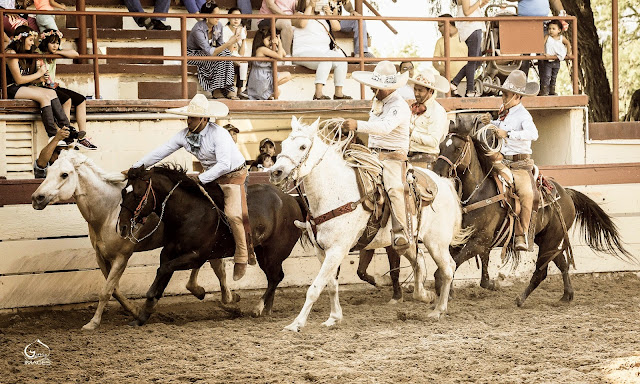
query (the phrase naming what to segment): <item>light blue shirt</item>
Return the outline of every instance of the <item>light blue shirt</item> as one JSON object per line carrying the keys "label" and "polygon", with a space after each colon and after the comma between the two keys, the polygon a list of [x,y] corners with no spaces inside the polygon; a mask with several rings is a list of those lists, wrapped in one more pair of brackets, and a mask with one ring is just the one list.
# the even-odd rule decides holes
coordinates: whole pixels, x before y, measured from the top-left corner
{"label": "light blue shirt", "polygon": [[510,108],[504,120],[494,120],[490,122],[499,128],[508,132],[508,137],[504,139],[501,153],[505,155],[528,154],[532,154],[531,145],[531,141],[536,141],[538,137],[538,131],[529,112],[520,104]]}
{"label": "light blue shirt", "polygon": [[549,0],[522,0],[518,2],[518,16],[548,16],[550,12]]}
{"label": "light blue shirt", "polygon": [[180,131],[175,135],[166,143],[156,148],[139,161],[132,166],[136,167],[143,165],[147,168],[157,163],[181,148],[183,148],[196,157],[201,163],[205,171],[199,175],[200,182],[204,184],[209,183],[230,172],[246,164],[245,160],[231,136],[227,130],[210,121],[206,127],[200,132],[201,138],[199,150],[192,150],[191,145],[187,142],[186,137],[189,132],[187,127]]}

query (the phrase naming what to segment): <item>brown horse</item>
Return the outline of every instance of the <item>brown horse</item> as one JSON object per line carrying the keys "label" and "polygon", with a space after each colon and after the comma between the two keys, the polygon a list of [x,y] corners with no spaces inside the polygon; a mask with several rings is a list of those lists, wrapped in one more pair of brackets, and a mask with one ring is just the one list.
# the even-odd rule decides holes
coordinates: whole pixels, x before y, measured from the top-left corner
{"label": "brown horse", "polygon": [[[187,176],[184,170],[176,166],[162,165],[148,170],[133,168],[129,170],[127,187],[122,191],[123,202],[120,212],[118,230],[121,236],[128,236],[136,222],[140,222],[154,212],[160,217],[164,225],[165,244],[160,257],[160,264],[155,279],[146,295],[147,299],[135,324],[142,325],[148,320],[157,302],[161,297],[174,271],[198,268],[209,259],[224,258],[234,256],[235,244],[223,213],[224,199],[220,185],[211,182],[205,187],[214,204],[201,191],[196,181]],[[248,209],[257,260],[268,280],[268,286],[254,312],[257,315],[271,313],[275,290],[284,277],[282,263],[289,255],[302,232],[294,225],[294,220],[303,220],[303,211],[297,200],[271,185],[251,185],[248,189]]]}
{"label": "brown horse", "polygon": [[[535,242],[539,248],[535,270],[528,286],[515,302],[521,307],[526,299],[547,276],[548,264],[553,261],[563,275],[564,291],[561,301],[570,302],[574,295],[569,276],[570,258],[558,250],[563,249],[564,225],[568,230],[577,218],[588,245],[594,250],[610,254],[629,261],[636,261],[623,247],[618,230],[611,218],[596,203],[580,192],[562,186],[552,180],[553,187],[558,191],[559,200],[540,209],[535,219]],[[487,146],[485,142],[477,139],[469,131],[475,131],[476,120],[473,129],[458,128],[454,127],[440,146],[440,156],[433,170],[441,175],[458,177],[461,185],[461,200],[465,206],[489,199],[497,195],[498,189],[494,178],[490,176],[493,167],[491,162],[485,155]],[[490,289],[496,289],[496,284],[488,278],[488,265],[491,246],[507,214],[507,208],[499,203],[494,203],[463,214],[463,227],[473,226],[475,230],[472,236],[466,244],[452,251],[452,255],[458,267],[472,257],[479,256],[482,264],[481,286]],[[499,140],[492,131],[487,130],[486,141],[495,142]],[[436,271],[436,287],[439,283],[438,271]],[[517,264],[519,255],[514,253],[514,260]]]}

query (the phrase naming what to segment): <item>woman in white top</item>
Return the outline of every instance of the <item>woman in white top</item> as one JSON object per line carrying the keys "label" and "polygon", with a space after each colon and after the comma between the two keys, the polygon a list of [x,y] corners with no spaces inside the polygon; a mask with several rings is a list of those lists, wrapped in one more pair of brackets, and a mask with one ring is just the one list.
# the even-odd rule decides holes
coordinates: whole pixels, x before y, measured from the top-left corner
{"label": "woman in white top", "polygon": [[[486,29],[484,21],[458,21],[456,25],[461,40],[465,42],[468,48],[468,57],[477,57],[481,56],[481,48],[483,33]],[[482,96],[474,93],[474,77],[475,71],[480,62],[476,61],[469,61],[458,73],[451,82],[452,84],[452,90],[456,90],[463,78],[466,78],[466,97]],[[484,17],[484,8],[489,2],[489,0],[457,0],[458,6],[457,17]]]}
{"label": "woman in white top", "polygon": [[[241,23],[242,19],[229,17],[227,25],[223,29],[223,41],[226,42],[238,32],[239,36],[237,43],[230,46],[230,51],[232,56],[245,56],[246,43],[245,43],[247,35],[246,28]],[[234,65],[236,80],[236,86],[238,90],[238,95],[242,98],[249,98],[244,91],[247,79],[248,67],[248,62],[241,62],[233,61]],[[241,9],[234,7],[229,9],[228,14],[241,14]]]}
{"label": "woman in white top", "polygon": [[[294,29],[294,37],[292,51],[292,56],[323,57],[345,57],[343,53],[332,49],[333,42],[330,35],[331,31],[340,31],[340,24],[338,20],[324,20],[304,19],[297,22]],[[333,62],[329,61],[325,62],[316,62],[297,62],[296,64],[302,65],[310,69],[316,70],[315,89],[315,93],[313,99],[326,100],[331,98],[323,94],[323,88],[332,69],[334,70],[334,84],[335,86],[334,99],[351,99],[351,97],[343,94],[343,86],[346,79],[347,71],[347,61]],[[314,11],[316,7],[316,0],[300,0],[299,6],[299,10],[304,9],[304,14],[309,15],[319,14]],[[323,7],[323,13],[329,15],[333,15],[334,11],[327,5]]]}

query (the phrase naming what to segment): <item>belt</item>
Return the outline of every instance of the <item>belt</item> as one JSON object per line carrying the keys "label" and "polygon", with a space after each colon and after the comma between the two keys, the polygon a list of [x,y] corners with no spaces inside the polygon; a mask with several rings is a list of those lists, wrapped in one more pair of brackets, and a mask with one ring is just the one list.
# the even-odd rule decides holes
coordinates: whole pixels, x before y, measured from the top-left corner
{"label": "belt", "polygon": [[235,169],[234,169],[227,173],[228,174],[236,172],[241,170],[245,168],[247,166],[244,164],[242,165],[241,165]]}
{"label": "belt", "polygon": [[399,151],[401,150],[393,149],[387,149],[372,147],[373,148],[368,148],[372,151],[374,151],[378,153],[389,153]]}
{"label": "belt", "polygon": [[506,160],[513,161],[518,161],[525,160],[530,158],[530,155],[528,154],[518,154],[514,155],[504,155],[504,157]]}

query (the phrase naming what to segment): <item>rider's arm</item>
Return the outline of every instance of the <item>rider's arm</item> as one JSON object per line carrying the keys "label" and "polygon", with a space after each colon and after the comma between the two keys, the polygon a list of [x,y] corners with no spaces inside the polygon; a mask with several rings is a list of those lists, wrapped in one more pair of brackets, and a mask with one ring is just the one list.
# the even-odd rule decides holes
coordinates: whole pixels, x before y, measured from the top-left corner
{"label": "rider's arm", "polygon": [[397,105],[390,108],[386,113],[383,119],[370,121],[365,121],[357,120],[357,130],[363,133],[379,135],[384,135],[388,134],[401,124],[405,122],[403,117],[405,114],[400,111],[400,106]]}
{"label": "rider's arm", "polygon": [[518,140],[523,140],[536,141],[538,138],[538,131],[530,115],[521,123],[522,130],[518,131],[511,131],[508,133],[508,137]]}
{"label": "rider's arm", "polygon": [[169,140],[169,141],[153,150],[132,166],[135,167],[143,166],[147,168],[153,165],[162,160],[184,146],[183,143],[185,134],[184,130],[181,130]]}

